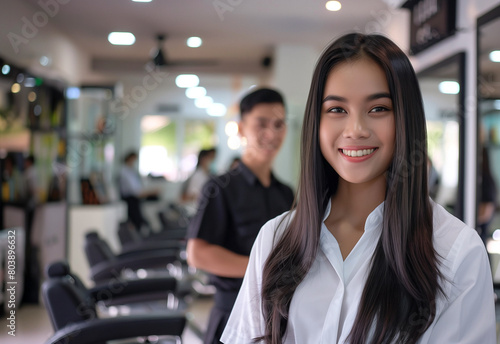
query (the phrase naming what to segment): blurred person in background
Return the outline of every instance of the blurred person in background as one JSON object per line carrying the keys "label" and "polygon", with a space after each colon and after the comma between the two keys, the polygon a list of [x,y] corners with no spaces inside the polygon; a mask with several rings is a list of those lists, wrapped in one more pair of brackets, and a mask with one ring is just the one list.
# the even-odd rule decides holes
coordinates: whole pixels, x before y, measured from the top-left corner
{"label": "blurred person in background", "polygon": [[191,176],[185,182],[181,197],[182,201],[185,202],[197,201],[201,193],[202,189],[204,185],[209,179],[211,175],[211,166],[216,156],[216,148],[211,148],[209,149],[203,149],[199,152],[197,165],[195,170]]}
{"label": "blurred person in background", "polygon": [[251,248],[258,233],[264,223],[290,209],[293,202],[293,193],[290,188],[276,179],[272,172],[272,164],[282,145],[286,132],[285,104],[282,95],[275,90],[264,88],[253,91],[240,101],[240,113],[239,134],[247,140],[246,148],[237,167],[222,175],[212,178],[204,186],[196,214],[190,223],[188,230],[187,258],[189,265],[210,273],[210,281],[216,288],[215,305],[211,312],[209,322],[204,341],[205,344],[220,343],[219,339],[226,324],[243,279],[248,262]]}
{"label": "blurred person in background", "polygon": [[120,196],[127,204],[128,220],[132,222],[138,231],[144,225],[149,227],[149,224],[143,216],[140,203],[143,199],[152,198],[157,198],[159,194],[159,189],[148,189],[144,188],[142,181],[137,169],[136,163],[138,159],[138,155],[135,151],[131,151],[124,156],[124,164],[120,170],[119,183]]}

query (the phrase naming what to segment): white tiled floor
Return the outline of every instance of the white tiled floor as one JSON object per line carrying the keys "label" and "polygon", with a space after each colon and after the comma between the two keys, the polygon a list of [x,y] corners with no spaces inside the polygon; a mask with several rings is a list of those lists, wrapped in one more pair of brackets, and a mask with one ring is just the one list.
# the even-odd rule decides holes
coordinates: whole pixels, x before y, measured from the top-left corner
{"label": "white tiled floor", "polygon": [[[49,318],[43,306],[41,305],[26,304],[20,307],[16,315],[16,337],[8,336],[8,332],[6,316],[0,317],[0,344],[43,344],[53,333]],[[188,317],[197,327],[203,330],[207,323],[210,310],[213,304],[212,298],[195,300],[189,308]],[[202,342],[187,325],[182,338],[184,344],[202,344]]]}

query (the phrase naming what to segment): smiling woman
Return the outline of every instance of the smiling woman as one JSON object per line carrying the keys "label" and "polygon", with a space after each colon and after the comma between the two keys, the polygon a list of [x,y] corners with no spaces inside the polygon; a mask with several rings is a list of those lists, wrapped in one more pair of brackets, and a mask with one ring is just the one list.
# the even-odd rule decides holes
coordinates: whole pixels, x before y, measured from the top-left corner
{"label": "smiling woman", "polygon": [[395,129],[393,108],[388,85],[383,70],[372,59],[361,59],[352,63],[343,63],[331,71],[326,81],[324,95],[323,106],[320,123],[320,146],[324,157],[337,172],[342,179],[353,183],[370,182],[374,179],[380,178],[385,179],[385,172],[389,166],[394,152]]}
{"label": "smiling woman", "polygon": [[425,117],[418,82],[408,57],[389,39],[378,35],[348,34],[334,41],[323,53],[316,66],[306,107],[301,142],[301,170],[297,200],[293,210],[268,222],[261,230],[253,247],[245,278],[222,338],[223,343],[322,343],[331,342],[355,344],[395,343],[422,344],[458,342],[462,344],[495,343],[494,298],[490,270],[485,248],[475,230],[467,226],[429,198],[427,186],[427,161]]}

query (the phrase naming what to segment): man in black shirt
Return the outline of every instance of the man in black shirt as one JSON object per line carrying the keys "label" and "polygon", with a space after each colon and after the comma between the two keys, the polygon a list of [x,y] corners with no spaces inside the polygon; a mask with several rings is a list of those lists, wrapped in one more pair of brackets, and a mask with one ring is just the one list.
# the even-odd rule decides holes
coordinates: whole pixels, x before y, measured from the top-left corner
{"label": "man in black shirt", "polygon": [[280,93],[271,89],[259,89],[245,96],[240,103],[240,116],[239,131],[241,136],[246,139],[247,144],[239,165],[234,169],[223,175],[213,178],[204,186],[197,213],[191,222],[188,231],[187,258],[190,265],[210,273],[212,283],[216,288],[215,305],[211,313],[207,331],[204,340],[205,344],[218,344],[239,290],[245,273],[251,248],[260,229],[267,221],[290,209],[293,202],[293,193],[291,189],[277,180],[271,172],[272,164],[283,142],[286,132],[284,101]]}

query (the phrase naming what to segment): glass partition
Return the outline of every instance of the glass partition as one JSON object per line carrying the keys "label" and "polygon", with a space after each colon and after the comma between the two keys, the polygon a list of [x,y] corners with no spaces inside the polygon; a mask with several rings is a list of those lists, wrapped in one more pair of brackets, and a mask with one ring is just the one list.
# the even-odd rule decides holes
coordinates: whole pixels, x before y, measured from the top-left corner
{"label": "glass partition", "polygon": [[[478,98],[477,105],[477,125],[478,129],[477,138],[477,160],[476,227],[487,247],[490,257],[494,282],[499,283],[500,279],[500,166],[500,35],[500,5],[478,19],[477,26],[477,94]],[[500,314],[500,309],[497,309],[497,314]]]}
{"label": "glass partition", "polygon": [[428,138],[427,145],[429,156],[428,166],[429,176],[429,191],[432,198],[447,209],[451,213],[459,218],[463,219],[463,187],[464,115],[464,71],[465,53],[459,53],[419,73],[418,77],[423,98],[426,117]]}

